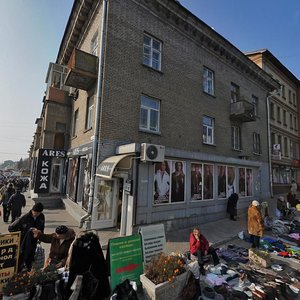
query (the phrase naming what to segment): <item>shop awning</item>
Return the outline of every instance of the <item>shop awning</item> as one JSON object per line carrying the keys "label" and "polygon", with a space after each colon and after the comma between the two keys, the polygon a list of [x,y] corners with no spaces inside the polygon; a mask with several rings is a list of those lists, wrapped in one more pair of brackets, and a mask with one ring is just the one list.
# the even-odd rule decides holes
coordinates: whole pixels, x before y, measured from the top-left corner
{"label": "shop awning", "polygon": [[131,167],[131,158],[134,154],[121,154],[123,155],[118,155],[109,157],[102,161],[98,167],[97,166],[96,175],[104,178],[111,179],[114,172],[117,166],[121,169],[130,169]]}

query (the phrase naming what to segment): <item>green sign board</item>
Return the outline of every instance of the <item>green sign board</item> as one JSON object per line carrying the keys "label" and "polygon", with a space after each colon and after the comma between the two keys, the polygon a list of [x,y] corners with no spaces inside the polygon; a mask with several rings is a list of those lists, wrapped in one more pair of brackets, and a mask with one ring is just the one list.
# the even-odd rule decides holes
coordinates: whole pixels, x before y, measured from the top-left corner
{"label": "green sign board", "polygon": [[110,260],[111,280],[111,286],[112,290],[120,283],[127,279],[140,283],[140,275],[143,274],[143,257],[142,252],[141,239],[140,235],[133,235],[129,236],[111,239],[109,241],[109,256]]}

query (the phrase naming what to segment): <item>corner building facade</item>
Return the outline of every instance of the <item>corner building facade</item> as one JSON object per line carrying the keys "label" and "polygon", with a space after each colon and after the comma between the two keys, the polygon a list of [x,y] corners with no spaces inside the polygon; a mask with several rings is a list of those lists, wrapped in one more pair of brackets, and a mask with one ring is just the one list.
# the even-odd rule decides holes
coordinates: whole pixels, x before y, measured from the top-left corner
{"label": "corner building facade", "polygon": [[[130,234],[141,225],[164,222],[166,230],[192,226],[225,217],[227,200],[231,193],[236,192],[240,195],[239,208],[244,211],[253,199],[263,199],[270,196],[270,191],[266,99],[268,93],[278,88],[279,84],[228,41],[175,1],[159,0],[124,0],[94,1],[75,1],[60,47],[56,63],[69,66],[65,85],[70,86],[76,97],[72,104],[72,124],[70,146],[68,153],[69,164],[66,206],[82,216],[87,208],[91,228],[102,228],[120,226],[120,234]],[[88,179],[96,165],[95,182]],[[94,190],[92,199],[87,197],[92,183]]]}

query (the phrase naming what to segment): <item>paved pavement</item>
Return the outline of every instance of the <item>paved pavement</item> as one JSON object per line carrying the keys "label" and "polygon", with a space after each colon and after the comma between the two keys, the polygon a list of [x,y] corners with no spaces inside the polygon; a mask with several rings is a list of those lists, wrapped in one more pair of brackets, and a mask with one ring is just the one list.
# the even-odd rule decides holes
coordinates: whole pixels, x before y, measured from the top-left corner
{"label": "paved pavement", "polygon": [[[238,233],[243,230],[247,230],[247,215],[244,213],[239,216],[237,221],[232,221],[228,218],[219,220],[201,225],[200,228],[202,232],[213,245],[220,245],[237,238]],[[77,233],[83,230],[78,228],[78,222],[64,209],[45,209],[44,212],[46,219],[46,224],[45,233],[52,233],[58,225],[65,225],[74,229]],[[177,252],[182,253],[189,250],[189,235],[192,228],[185,228],[181,230],[177,230],[166,234],[166,253]],[[106,252],[108,241],[110,239],[119,236],[119,232],[115,229],[98,230],[98,233],[103,250]],[[27,213],[33,206],[34,202],[30,197],[30,193],[26,191],[25,195],[27,200],[26,206],[21,213]],[[270,215],[275,215],[276,198],[270,200],[269,205],[269,209]],[[3,222],[1,216],[0,225],[0,232],[4,233],[8,232],[7,228],[9,224]],[[47,254],[51,245],[43,244]]]}

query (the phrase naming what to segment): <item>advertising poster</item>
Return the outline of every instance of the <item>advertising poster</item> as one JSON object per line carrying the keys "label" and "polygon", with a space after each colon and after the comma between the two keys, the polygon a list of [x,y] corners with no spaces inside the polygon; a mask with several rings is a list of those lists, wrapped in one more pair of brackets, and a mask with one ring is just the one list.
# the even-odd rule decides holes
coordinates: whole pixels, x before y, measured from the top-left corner
{"label": "advertising poster", "polygon": [[143,274],[143,260],[141,240],[141,235],[132,235],[118,238],[110,239],[109,242],[109,257],[110,261],[111,281],[111,289],[113,290],[117,285],[121,283],[126,279],[134,281],[138,283],[140,282],[140,275]]}
{"label": "advertising poster", "polygon": [[3,286],[8,280],[10,278],[14,275],[17,270],[18,260],[19,256],[20,240],[20,232],[15,232],[17,233],[1,234],[0,235],[0,292],[2,292]]}

